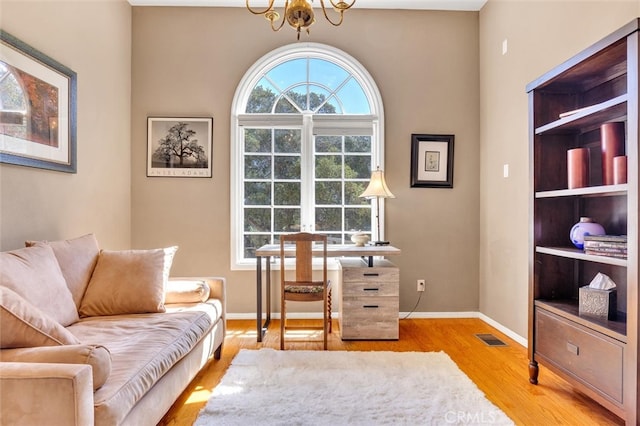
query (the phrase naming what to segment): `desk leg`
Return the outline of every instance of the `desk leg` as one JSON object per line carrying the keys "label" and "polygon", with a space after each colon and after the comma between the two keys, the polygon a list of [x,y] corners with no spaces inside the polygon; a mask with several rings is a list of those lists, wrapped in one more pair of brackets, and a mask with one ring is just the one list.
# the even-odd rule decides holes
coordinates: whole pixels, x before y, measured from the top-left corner
{"label": "desk leg", "polygon": [[256,271],[257,307],[256,311],[257,329],[257,342],[261,342],[263,337],[262,324],[262,256],[256,256]]}
{"label": "desk leg", "polygon": [[270,323],[272,310],[271,307],[271,263],[270,261],[271,257],[267,255],[266,260],[266,320],[264,326],[264,331],[265,333],[267,328]]}
{"label": "desk leg", "polygon": [[270,322],[271,316],[271,290],[270,267],[270,256],[266,256],[266,318],[264,324],[262,322],[262,256],[256,256],[256,272],[257,304],[257,342],[261,342],[266,332]]}

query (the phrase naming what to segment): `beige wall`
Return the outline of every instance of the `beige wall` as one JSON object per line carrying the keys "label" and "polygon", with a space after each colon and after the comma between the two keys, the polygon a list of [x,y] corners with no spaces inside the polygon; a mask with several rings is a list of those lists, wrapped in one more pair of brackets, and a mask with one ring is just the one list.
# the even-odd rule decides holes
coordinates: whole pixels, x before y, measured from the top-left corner
{"label": "beige wall", "polygon": [[130,128],[131,8],[125,0],[79,2],[75,1],[16,1],[0,0],[0,28],[75,71],[78,77],[77,150],[78,174],[71,174],[4,164],[0,165],[0,250],[8,250],[23,246],[25,239],[54,239],[75,237],[93,231],[104,248],[125,248],[130,246],[131,227],[130,182]]}
{"label": "beige wall", "polygon": [[[523,337],[527,335],[528,214],[529,194],[528,118],[526,85],[533,80],[639,15],[639,4],[638,0],[574,1],[528,1],[490,0],[480,12],[480,78],[481,96],[480,119],[481,123],[480,224],[480,311]],[[503,164],[510,164],[510,177],[503,178]],[[502,55],[503,40],[507,40],[507,53]]]}
{"label": "beige wall", "polygon": [[[322,19],[312,28],[310,41],[329,44],[343,50],[361,62],[375,79],[384,100],[386,144],[385,168],[387,181],[396,198],[387,202],[386,237],[404,251],[395,261],[401,269],[400,311],[410,311],[417,301],[416,278],[427,279],[427,291],[416,311],[478,311],[479,140],[478,19],[478,12],[453,12],[353,10],[346,15],[343,27],[332,28]],[[289,29],[272,34],[263,18],[250,15],[245,9],[177,8],[133,7],[132,134],[132,225],[134,246],[179,244],[173,272],[179,274],[221,274],[229,279],[229,311],[233,313],[255,313],[255,272],[230,270],[230,210],[229,179],[230,109],[234,92],[242,76],[255,61],[271,50],[295,41],[295,33]],[[146,117],[150,116],[214,116],[213,179],[146,178],[145,173]],[[410,137],[412,133],[455,134],[454,189],[410,188]]]}
{"label": "beige wall", "polygon": [[[67,238],[94,231],[104,248],[149,247],[180,244],[174,267],[174,274],[215,274],[229,277],[230,313],[249,313],[255,311],[254,273],[230,270],[229,253],[229,117],[232,95],[242,75],[262,54],[295,40],[291,30],[272,35],[263,20],[240,9],[163,8],[132,8],[123,0],[90,1],[0,1],[0,27],[78,72],[78,173],[74,175],[0,164],[0,250],[13,249],[32,238]],[[386,170],[388,183],[397,198],[387,202],[387,237],[404,252],[396,261],[401,269],[401,310],[409,311],[416,302],[415,279],[426,278],[428,285],[417,312],[479,311],[521,335],[526,337],[528,173],[526,84],[564,60],[640,14],[639,1],[512,1],[490,0],[480,13],[351,10],[343,27],[331,29],[321,20],[314,26],[310,40],[339,47],[357,59],[370,71],[382,92],[386,115]],[[146,120],[147,115],[206,115],[214,117],[214,175],[212,179],[187,179],[145,178]],[[454,189],[421,189],[409,187],[410,133],[454,133],[456,137]],[[510,164],[510,178],[502,178],[503,164]],[[508,41],[508,53],[502,56],[502,42]]]}

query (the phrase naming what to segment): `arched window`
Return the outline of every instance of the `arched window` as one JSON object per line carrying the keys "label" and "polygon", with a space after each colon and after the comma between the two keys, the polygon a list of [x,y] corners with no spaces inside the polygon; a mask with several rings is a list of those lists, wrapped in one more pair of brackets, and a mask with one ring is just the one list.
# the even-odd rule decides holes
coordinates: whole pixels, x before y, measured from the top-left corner
{"label": "arched window", "polygon": [[232,107],[231,192],[231,214],[232,268],[255,265],[255,249],[263,245],[279,243],[279,234],[304,231],[326,234],[331,244],[351,243],[350,236],[357,231],[371,233],[375,213],[370,201],[358,197],[366,188],[372,170],[383,164],[383,111],[381,97],[371,76],[356,60],[340,50],[318,43],[297,43],[273,51],[258,60],[242,79],[236,91]]}
{"label": "arched window", "polygon": [[6,135],[26,140],[27,132],[26,118],[28,113],[26,97],[23,88],[11,67],[0,60],[0,134]]}

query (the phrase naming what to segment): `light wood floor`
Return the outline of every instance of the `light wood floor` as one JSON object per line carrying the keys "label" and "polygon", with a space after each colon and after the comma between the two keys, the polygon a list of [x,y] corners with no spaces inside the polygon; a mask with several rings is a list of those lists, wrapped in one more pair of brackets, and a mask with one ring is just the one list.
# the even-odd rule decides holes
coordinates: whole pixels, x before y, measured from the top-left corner
{"label": "light wood floor", "polygon": [[[335,320],[333,332],[329,339],[329,350],[392,351],[444,351],[456,362],[460,369],[467,374],[495,405],[499,407],[518,425],[624,425],[623,421],[587,397],[573,390],[571,386],[541,366],[538,386],[528,383],[528,361],[526,349],[484,322],[478,319],[406,319],[400,321],[400,341],[341,341]],[[240,349],[279,348],[279,322],[273,320],[263,342],[256,343],[255,321],[241,320],[230,320],[228,324],[228,330],[221,360],[213,360],[195,379],[161,421],[159,425],[192,425],[198,413],[204,406],[212,390],[220,381],[231,361]],[[508,347],[489,347],[474,335],[480,333],[490,333],[507,343]],[[287,342],[287,349],[322,350],[321,342],[297,342],[291,343]]]}

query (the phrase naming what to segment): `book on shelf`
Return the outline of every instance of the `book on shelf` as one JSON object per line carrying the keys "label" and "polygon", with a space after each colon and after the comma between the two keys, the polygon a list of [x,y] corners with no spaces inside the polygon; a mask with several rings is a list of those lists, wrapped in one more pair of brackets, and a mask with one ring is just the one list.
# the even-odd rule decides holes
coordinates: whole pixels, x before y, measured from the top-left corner
{"label": "book on shelf", "polygon": [[626,246],[628,242],[624,241],[616,241],[610,240],[612,241],[594,240],[586,240],[585,238],[584,243],[585,245],[594,246],[610,246],[614,247],[619,246]]}
{"label": "book on shelf", "polygon": [[627,235],[602,235],[598,236],[594,235],[589,235],[584,237],[584,250],[585,254],[622,258],[627,258]]}
{"label": "book on shelf", "polygon": [[584,238],[585,244],[587,241],[602,242],[612,242],[625,243],[626,245],[627,239],[627,235],[585,235]]}
{"label": "book on shelf", "polygon": [[589,248],[591,247],[585,247],[585,252],[591,252],[610,253],[627,254],[627,249],[625,248],[603,247]]}

